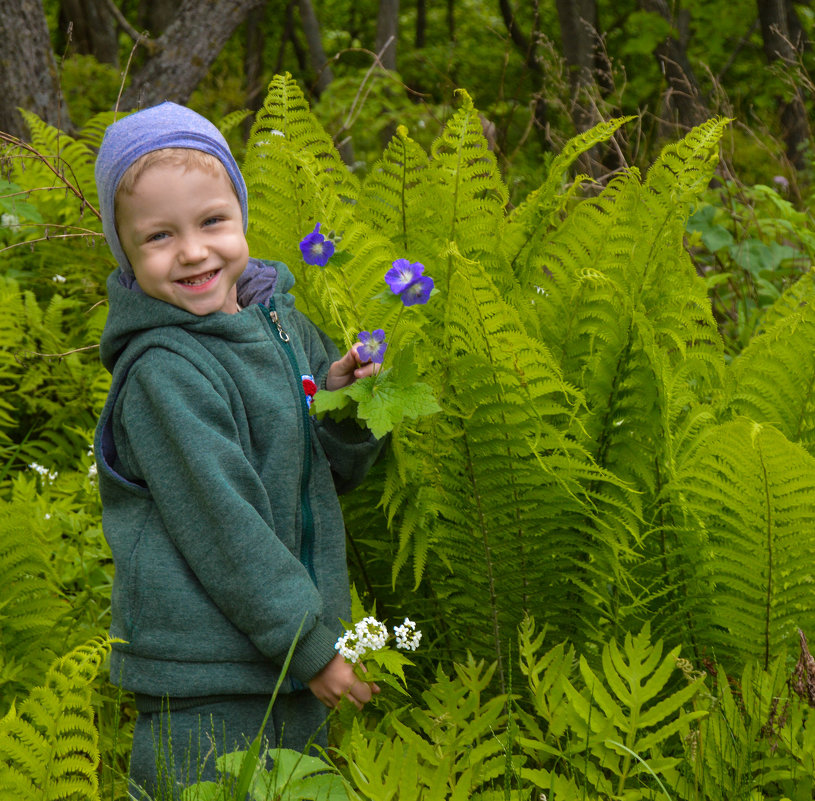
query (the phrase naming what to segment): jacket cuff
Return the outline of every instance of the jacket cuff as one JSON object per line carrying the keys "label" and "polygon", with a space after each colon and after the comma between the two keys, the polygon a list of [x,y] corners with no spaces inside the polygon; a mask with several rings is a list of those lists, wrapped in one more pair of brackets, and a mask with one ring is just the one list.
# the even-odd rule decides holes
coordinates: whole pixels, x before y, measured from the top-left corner
{"label": "jacket cuff", "polygon": [[303,683],[307,683],[329,663],[337,653],[335,646],[338,636],[322,624],[318,623],[312,630],[300,637],[295,648],[289,667],[289,674]]}

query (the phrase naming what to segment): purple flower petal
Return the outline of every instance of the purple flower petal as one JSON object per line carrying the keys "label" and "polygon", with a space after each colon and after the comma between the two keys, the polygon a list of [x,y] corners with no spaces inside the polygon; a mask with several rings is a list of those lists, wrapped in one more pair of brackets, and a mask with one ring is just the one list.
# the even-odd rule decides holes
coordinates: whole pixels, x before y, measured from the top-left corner
{"label": "purple flower petal", "polygon": [[357,353],[363,363],[372,362],[378,364],[382,364],[387,346],[385,339],[385,332],[381,329],[377,329],[372,332],[364,331],[359,333],[358,338],[362,345],[356,348]]}
{"label": "purple flower petal", "polygon": [[334,242],[325,238],[319,231],[321,223],[317,223],[313,232],[302,239],[299,246],[304,260],[308,265],[317,265],[324,268],[328,261],[335,251],[335,247]]}
{"label": "purple flower petal", "polygon": [[420,263],[411,263],[406,259],[398,259],[393,262],[392,268],[385,275],[385,280],[392,291],[396,294],[401,294],[420,277],[424,269],[424,265]]}
{"label": "purple flower petal", "polygon": [[433,279],[427,276],[419,276],[406,290],[401,293],[401,297],[404,305],[409,306],[420,304],[426,304],[434,287],[434,283]]}

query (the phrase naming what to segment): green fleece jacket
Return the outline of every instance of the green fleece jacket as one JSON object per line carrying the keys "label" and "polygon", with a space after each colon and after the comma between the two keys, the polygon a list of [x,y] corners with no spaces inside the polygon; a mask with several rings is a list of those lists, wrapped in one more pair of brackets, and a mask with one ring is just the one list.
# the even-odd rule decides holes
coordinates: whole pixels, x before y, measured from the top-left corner
{"label": "green fleece jacket", "polygon": [[[379,450],[377,441],[353,423],[310,418],[303,377],[310,376],[322,387],[329,366],[339,355],[334,345],[293,305],[291,272],[281,263],[251,261],[237,295],[243,311],[231,315],[219,312],[201,317],[146,295],[118,270],[108,280],[110,311],[101,344],[101,360],[113,374],[112,387],[97,428],[96,448],[104,530],[115,560],[111,635],[127,642],[115,646],[111,662],[111,681],[139,694],[178,697],[271,692],[298,627],[302,628],[283,691],[302,686],[334,657],[336,639],[350,615],[344,527],[337,494],[361,480]],[[277,311],[279,328],[269,313]]]}

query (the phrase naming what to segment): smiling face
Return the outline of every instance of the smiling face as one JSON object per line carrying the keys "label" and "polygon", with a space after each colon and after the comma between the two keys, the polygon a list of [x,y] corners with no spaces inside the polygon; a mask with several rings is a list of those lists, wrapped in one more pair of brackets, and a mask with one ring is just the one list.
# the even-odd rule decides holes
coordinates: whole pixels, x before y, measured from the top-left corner
{"label": "smiling face", "polygon": [[212,168],[164,162],[147,167],[128,191],[117,194],[116,209],[117,229],[121,243],[139,285],[146,294],[201,316],[218,311],[233,313],[238,310],[236,284],[248,261],[248,245],[244,234],[241,207],[226,171],[217,161]]}

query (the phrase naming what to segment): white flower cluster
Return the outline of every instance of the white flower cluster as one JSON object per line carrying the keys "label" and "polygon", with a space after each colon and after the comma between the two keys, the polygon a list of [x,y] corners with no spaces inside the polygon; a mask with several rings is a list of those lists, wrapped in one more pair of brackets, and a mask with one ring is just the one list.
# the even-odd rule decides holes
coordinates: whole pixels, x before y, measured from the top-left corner
{"label": "white flower cluster", "polygon": [[354,664],[368,652],[379,650],[385,646],[388,634],[386,626],[372,617],[367,617],[357,623],[353,630],[347,630],[338,640],[335,647],[342,656]]}
{"label": "white flower cluster", "polygon": [[56,471],[50,471],[45,467],[37,463],[32,463],[28,465],[29,469],[33,470],[49,482],[53,482],[57,478],[58,474]]}
{"label": "white flower cluster", "polygon": [[6,227],[14,231],[18,230],[20,226],[19,221],[19,217],[10,213],[3,213],[0,217],[0,227]]}
{"label": "white flower cluster", "polygon": [[[380,650],[385,647],[389,635],[386,626],[372,617],[366,617],[355,625],[354,629],[347,630],[338,640],[335,647],[339,654],[352,663],[356,663],[369,652]],[[393,630],[397,648],[411,650],[417,650],[422,635],[421,631],[417,631],[415,623],[405,617],[404,623]]]}
{"label": "white flower cluster", "polygon": [[405,618],[403,625],[393,627],[397,648],[414,651],[418,648],[422,635],[421,631],[417,630],[415,622]]}

